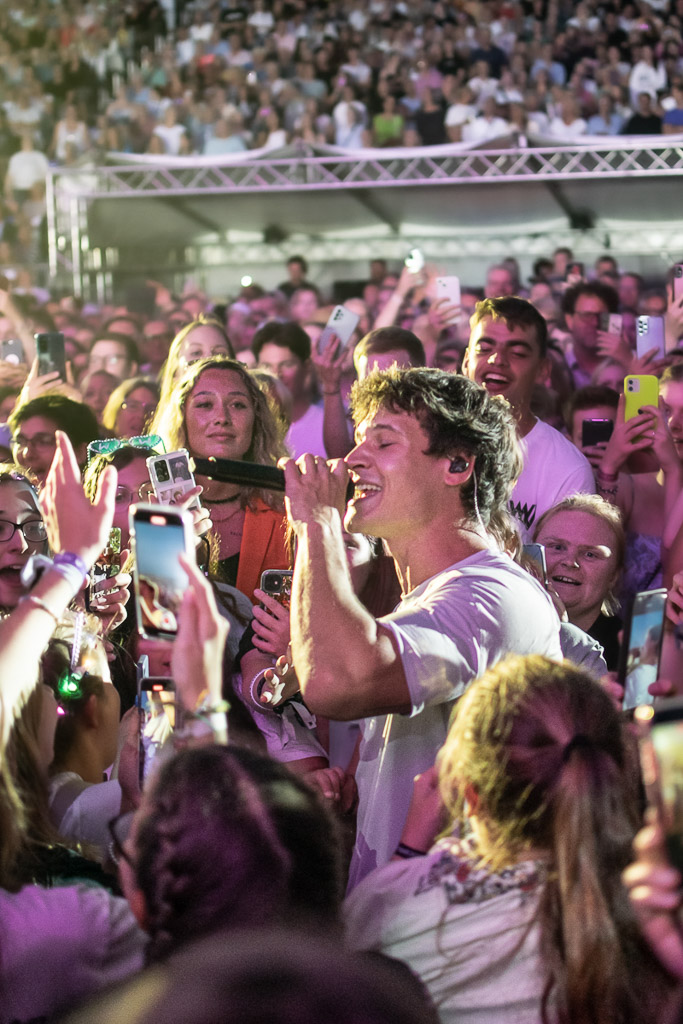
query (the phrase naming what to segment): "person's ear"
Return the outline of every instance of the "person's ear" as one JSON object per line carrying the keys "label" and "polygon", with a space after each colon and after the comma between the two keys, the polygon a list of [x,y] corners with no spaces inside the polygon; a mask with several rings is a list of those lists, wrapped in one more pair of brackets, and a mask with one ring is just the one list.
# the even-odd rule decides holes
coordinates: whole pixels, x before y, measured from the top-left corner
{"label": "person's ear", "polygon": [[474,471],[474,458],[469,456],[455,454],[448,456],[444,456],[442,459],[444,474],[444,483],[448,486],[460,486],[467,482]]}
{"label": "person's ear", "polygon": [[469,354],[470,352],[469,345],[467,345],[463,356],[462,367],[462,375],[468,377],[469,377]]}
{"label": "person's ear", "polygon": [[536,375],[535,382],[545,387],[549,387],[551,383],[552,364],[550,359],[547,355],[540,362]]}
{"label": "person's ear", "polygon": [[86,701],[81,712],[81,717],[88,728],[94,729],[98,728],[100,719],[100,714],[97,696],[95,694],[91,694]]}

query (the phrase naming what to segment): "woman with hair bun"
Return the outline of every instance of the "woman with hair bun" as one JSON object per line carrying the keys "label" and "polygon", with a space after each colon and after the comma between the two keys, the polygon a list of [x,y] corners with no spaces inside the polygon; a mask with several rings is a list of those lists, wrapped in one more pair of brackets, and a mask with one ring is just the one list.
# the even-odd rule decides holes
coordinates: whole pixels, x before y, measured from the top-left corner
{"label": "woman with hair bun", "polygon": [[[368,876],[347,899],[349,942],[357,949],[377,949],[403,960],[422,978],[439,1009],[443,1024],[527,1024],[645,1024],[659,1019],[666,991],[666,977],[648,950],[630,908],[619,873],[628,863],[637,824],[637,788],[620,720],[609,696],[589,675],[570,665],[535,656],[509,658],[474,682],[462,698],[435,772],[417,778],[415,798],[394,861]],[[444,806],[460,827],[428,849],[443,823]]]}

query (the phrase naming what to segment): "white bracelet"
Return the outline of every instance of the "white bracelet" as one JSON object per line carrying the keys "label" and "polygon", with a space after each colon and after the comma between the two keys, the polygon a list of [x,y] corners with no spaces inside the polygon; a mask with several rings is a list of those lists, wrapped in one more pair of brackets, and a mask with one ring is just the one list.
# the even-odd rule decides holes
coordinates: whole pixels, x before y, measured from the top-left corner
{"label": "white bracelet", "polygon": [[259,711],[264,711],[268,709],[268,705],[261,704],[260,698],[260,691],[257,686],[264,681],[266,669],[262,670],[254,677],[249,685],[249,695],[252,702]]}

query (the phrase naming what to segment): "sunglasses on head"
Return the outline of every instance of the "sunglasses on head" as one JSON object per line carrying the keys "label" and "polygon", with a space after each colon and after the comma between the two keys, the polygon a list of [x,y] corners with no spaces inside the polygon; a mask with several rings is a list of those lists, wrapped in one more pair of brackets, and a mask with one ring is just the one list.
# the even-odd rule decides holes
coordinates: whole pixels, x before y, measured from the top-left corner
{"label": "sunglasses on head", "polygon": [[110,455],[124,447],[132,447],[149,450],[161,449],[156,454],[165,453],[166,449],[162,437],[157,434],[151,434],[122,439],[114,438],[93,441],[88,444],[87,453],[87,465],[98,455]]}

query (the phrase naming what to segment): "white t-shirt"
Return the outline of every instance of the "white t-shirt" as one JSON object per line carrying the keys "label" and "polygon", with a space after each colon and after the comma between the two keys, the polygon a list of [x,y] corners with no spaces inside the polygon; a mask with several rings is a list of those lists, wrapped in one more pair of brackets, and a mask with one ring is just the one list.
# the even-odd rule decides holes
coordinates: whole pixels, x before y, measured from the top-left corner
{"label": "white t-shirt", "polygon": [[428,580],[404,597],[395,611],[379,620],[394,633],[413,706],[410,714],[365,718],[361,723],[362,737],[357,775],[360,799],[356,843],[351,863],[349,890],[372,870],[390,860],[400,837],[410,801],[414,776],[430,767],[445,739],[453,703],[477,677],[508,654],[541,654],[560,661],[559,619],[547,594],[537,582],[505,554],[484,550],[452,566]]}
{"label": "white t-shirt", "polygon": [[494,874],[478,865],[467,844],[449,839],[438,842],[426,856],[390,863],[369,875],[348,897],[345,907],[347,945],[356,950],[378,950],[407,963],[424,983],[438,1008],[441,1024],[530,1024],[541,1021],[540,1005],[547,976],[542,958],[538,906],[545,879],[544,865],[529,860]]}
{"label": "white t-shirt", "polygon": [[519,440],[523,455],[524,467],[512,493],[509,506],[510,511],[517,521],[524,542],[531,538],[534,525],[544,512],[566,497],[578,493],[595,493],[595,484],[592,469],[587,459],[573,444],[558,431],[539,419],[530,432]]}
{"label": "white t-shirt", "polygon": [[126,901],[97,886],[76,885],[46,889],[36,886],[26,886],[15,894],[0,889],[0,947],[2,954],[0,965],[0,1024],[57,1016],[104,987],[127,978],[141,969],[147,938],[139,928]]}
{"label": "white t-shirt", "polygon": [[297,420],[291,423],[286,436],[286,443],[294,458],[306,453],[326,457],[326,453],[323,438],[323,407],[319,405],[311,405],[304,415]]}
{"label": "white t-shirt", "polygon": [[63,772],[51,777],[49,784],[49,799],[51,816],[61,836],[77,842],[85,842],[96,847],[103,860],[107,858],[111,838],[107,824],[121,812],[121,786],[115,779],[94,784],[85,783],[75,772]]}

